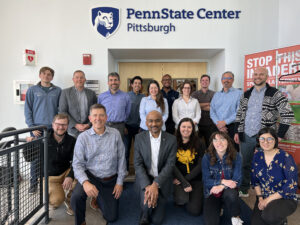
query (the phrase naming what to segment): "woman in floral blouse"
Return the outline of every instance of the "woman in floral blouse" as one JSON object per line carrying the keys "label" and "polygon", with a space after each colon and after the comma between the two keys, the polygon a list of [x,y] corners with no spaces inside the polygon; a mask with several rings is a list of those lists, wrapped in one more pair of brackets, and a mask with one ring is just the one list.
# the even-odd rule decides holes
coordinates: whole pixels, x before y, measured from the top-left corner
{"label": "woman in floral blouse", "polygon": [[297,209],[297,199],[296,195],[297,185],[297,168],[293,159],[288,153],[278,148],[278,138],[274,129],[266,127],[260,130],[258,134],[258,143],[262,150],[257,152],[254,156],[252,164],[252,171],[251,180],[256,192],[257,198],[252,217],[252,225],[270,225],[285,224],[286,217],[292,214]]}

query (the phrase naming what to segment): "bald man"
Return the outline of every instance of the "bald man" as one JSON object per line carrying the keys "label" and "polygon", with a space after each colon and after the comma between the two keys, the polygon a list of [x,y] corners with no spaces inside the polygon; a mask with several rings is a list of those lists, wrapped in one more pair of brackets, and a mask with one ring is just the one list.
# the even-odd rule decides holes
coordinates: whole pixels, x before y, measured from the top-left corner
{"label": "bald man", "polygon": [[146,123],[148,130],[136,135],[134,149],[134,164],[136,175],[136,184],[138,188],[140,197],[140,203],[142,211],[139,223],[141,225],[148,225],[150,222],[156,225],[162,224],[165,213],[165,206],[169,193],[170,195],[172,184],[172,174],[175,163],[177,149],[177,145],[175,136],[161,130],[163,123],[161,112],[156,111],[150,111],[146,118]]}
{"label": "bald man", "polygon": [[287,98],[276,88],[272,87],[267,83],[268,75],[268,69],[261,67],[255,69],[252,77],[254,85],[255,86],[246,91],[241,99],[235,123],[235,134],[234,139],[237,144],[240,144],[240,150],[243,157],[242,182],[240,189],[240,197],[249,197],[248,190],[250,186],[250,176],[251,164],[255,147],[256,147],[256,138],[257,134],[261,128],[268,127],[276,128],[276,123],[280,117],[280,122],[278,130],[278,136],[281,140],[287,131],[294,117],[293,112]]}

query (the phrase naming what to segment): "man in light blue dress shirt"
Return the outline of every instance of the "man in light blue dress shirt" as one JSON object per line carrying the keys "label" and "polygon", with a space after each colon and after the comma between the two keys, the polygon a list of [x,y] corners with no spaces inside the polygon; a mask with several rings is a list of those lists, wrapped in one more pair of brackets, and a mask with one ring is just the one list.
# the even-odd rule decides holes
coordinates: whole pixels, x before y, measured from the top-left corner
{"label": "man in light blue dress shirt", "polygon": [[108,82],[109,90],[99,95],[98,99],[98,103],[103,105],[106,109],[108,118],[106,126],[107,125],[111,127],[116,128],[120,133],[123,141],[124,139],[125,126],[125,122],[128,117],[130,113],[131,107],[131,103],[129,95],[119,89],[120,83],[120,77],[118,73],[114,72],[113,72],[108,75]]}
{"label": "man in light blue dress shirt", "polygon": [[106,126],[107,116],[105,106],[98,104],[91,105],[89,119],[93,127],[80,134],[77,139],[74,151],[73,164],[74,175],[78,182],[72,195],[71,201],[71,205],[75,215],[75,224],[78,225],[85,224],[86,198],[91,197],[96,198],[97,204],[100,208],[103,214],[103,218],[108,222],[111,222],[117,220],[119,199],[123,190],[123,182],[126,172],[125,148],[119,132],[114,128]]}
{"label": "man in light blue dress shirt", "polygon": [[[237,112],[239,105],[240,98],[242,94],[242,91],[238,89],[232,87],[234,80],[234,75],[231,71],[227,71],[223,73],[221,80],[224,88],[220,91],[215,93],[211,101],[210,116],[213,121],[217,127],[219,131],[227,132],[232,139],[234,138],[234,124]],[[236,145],[237,151],[238,149],[238,145]]]}

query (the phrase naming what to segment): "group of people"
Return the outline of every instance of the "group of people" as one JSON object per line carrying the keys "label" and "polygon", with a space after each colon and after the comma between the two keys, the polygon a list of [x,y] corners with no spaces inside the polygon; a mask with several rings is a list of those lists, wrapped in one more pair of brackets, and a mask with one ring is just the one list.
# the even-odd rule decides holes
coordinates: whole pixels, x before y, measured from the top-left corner
{"label": "group of people", "polygon": [[[134,139],[134,163],[137,191],[140,198],[141,213],[139,224],[162,224],[165,213],[165,205],[172,190],[175,204],[183,207],[192,215],[202,214],[206,224],[219,224],[220,214],[222,207],[228,210],[233,225],[242,225],[239,197],[247,197],[250,181],[256,192],[257,200],[253,213],[252,224],[283,224],[287,217],[297,209],[297,168],[293,159],[289,154],[278,148],[278,141],[283,138],[293,118],[293,113],[287,99],[281,92],[267,84],[268,71],[261,67],[256,68],[253,74],[254,86],[243,94],[241,90],[233,88],[234,74],[229,71],[223,73],[221,78],[223,90],[216,92],[209,90],[210,76],[204,75],[200,78],[201,90],[191,93],[192,87],[188,80],[181,85],[181,95],[172,89],[172,77],[167,74],[162,77],[162,90],[156,80],[149,81],[147,97],[141,93],[143,79],[137,75],[130,82],[132,91],[126,93],[120,90],[120,78],[118,73],[109,73],[108,78],[109,90],[96,97],[94,92],[84,87],[86,74],[78,69],[73,75],[74,86],[63,90],[51,83],[55,72],[50,67],[42,67],[39,76],[41,81],[26,92],[25,113],[26,122],[29,127],[44,125],[48,127],[49,175],[49,197],[50,207],[56,208],[64,202],[69,215],[75,215],[75,224],[85,224],[86,199],[90,196],[93,208],[100,208],[104,218],[108,223],[117,220],[119,199],[122,195],[124,179],[128,172],[131,144]],[[31,162],[30,194],[36,193],[38,178],[37,159],[31,156],[31,150],[24,150],[25,160]],[[41,131],[36,130],[31,133],[30,141],[42,135]],[[276,122],[280,117],[280,122],[276,133]]]}

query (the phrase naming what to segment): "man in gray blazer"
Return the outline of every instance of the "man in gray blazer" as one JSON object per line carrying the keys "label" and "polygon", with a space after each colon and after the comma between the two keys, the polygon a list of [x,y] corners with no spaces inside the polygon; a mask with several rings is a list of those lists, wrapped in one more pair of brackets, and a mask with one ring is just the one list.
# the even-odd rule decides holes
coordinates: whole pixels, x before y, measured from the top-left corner
{"label": "man in gray blazer", "polygon": [[136,135],[134,149],[134,164],[136,175],[136,185],[138,189],[140,197],[140,201],[142,212],[139,223],[141,225],[147,225],[151,223],[156,224],[162,224],[165,213],[165,206],[168,196],[171,191],[173,176],[172,174],[175,163],[177,148],[176,137],[161,130],[163,124],[162,115],[157,111],[151,111],[146,118],[146,124],[149,130]]}
{"label": "man in gray blazer", "polygon": [[90,106],[97,103],[97,98],[95,92],[91,90],[84,87],[85,82],[86,80],[84,72],[80,70],[76,70],[73,74],[73,79],[74,86],[63,90],[60,97],[59,106],[59,113],[65,113],[69,115],[69,120],[68,133],[73,136],[77,138],[80,133],[90,128],[89,119],[88,121],[89,110]]}

